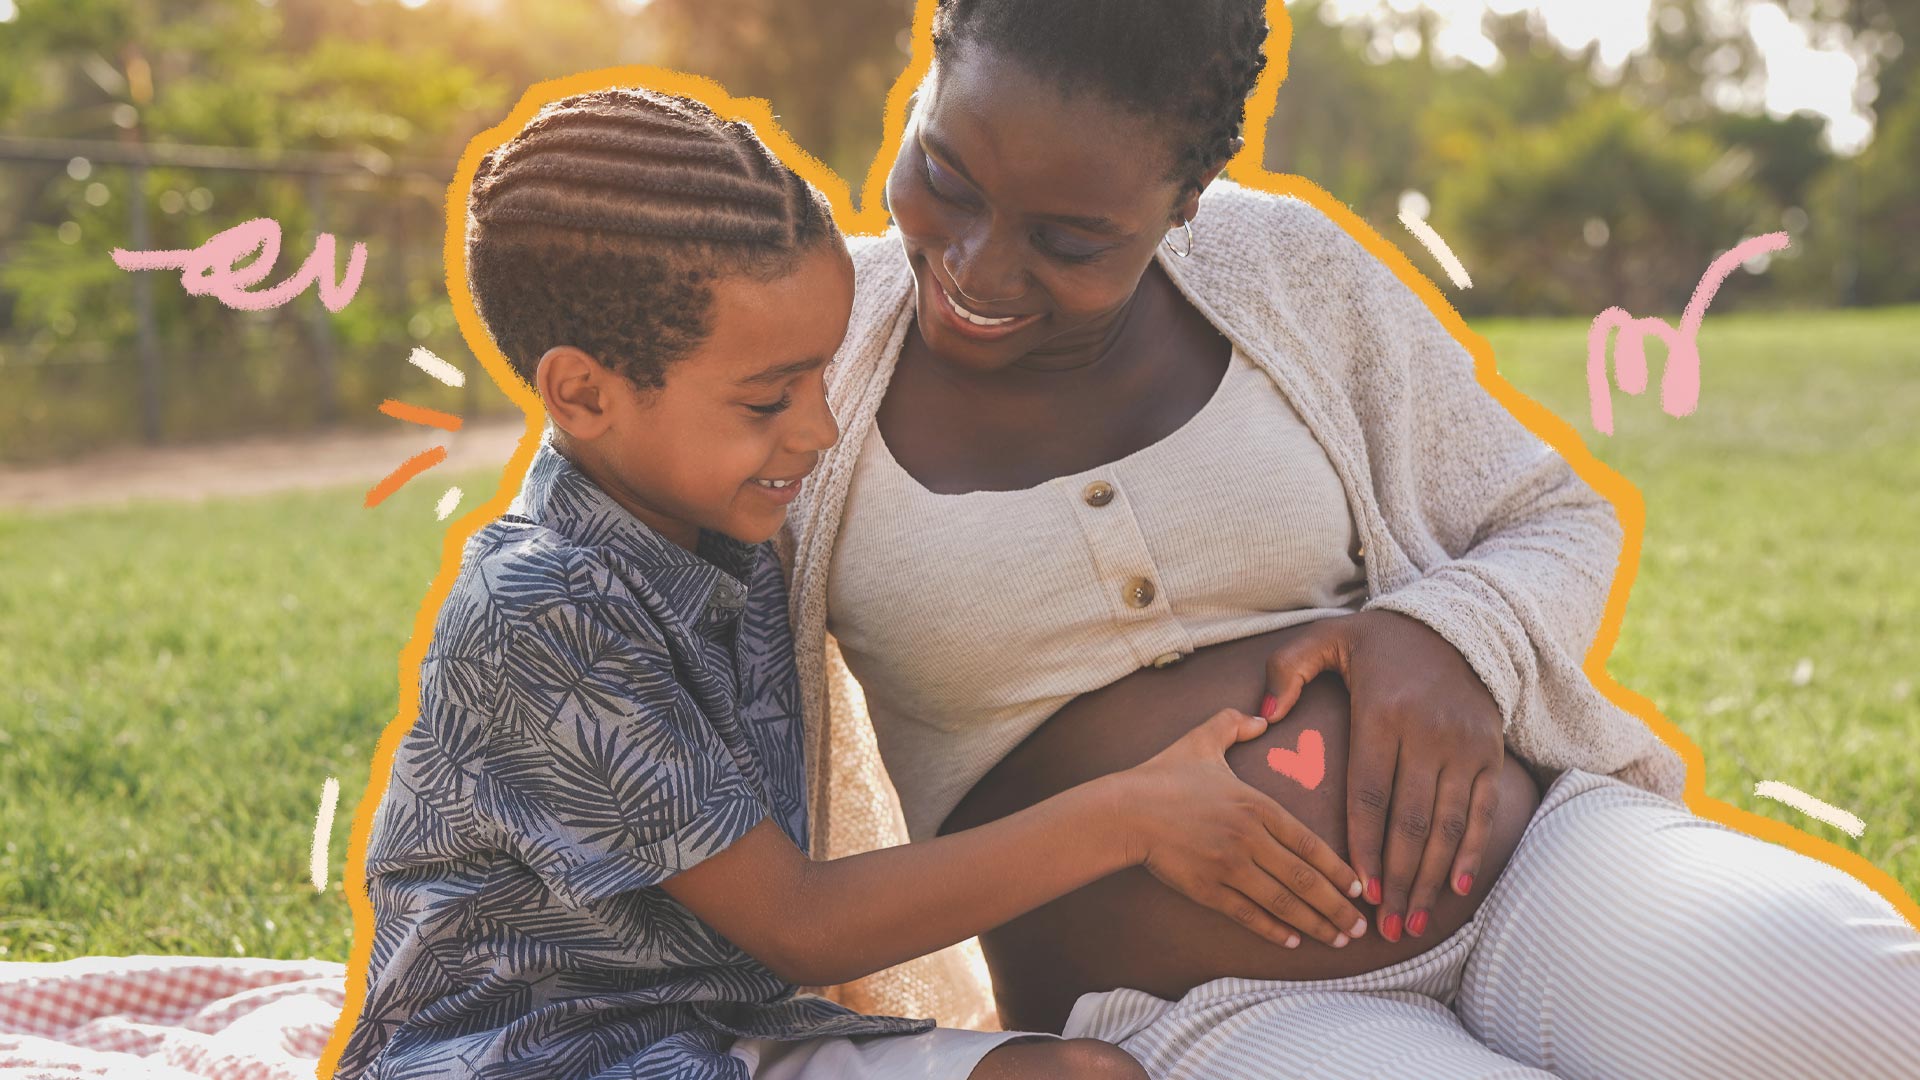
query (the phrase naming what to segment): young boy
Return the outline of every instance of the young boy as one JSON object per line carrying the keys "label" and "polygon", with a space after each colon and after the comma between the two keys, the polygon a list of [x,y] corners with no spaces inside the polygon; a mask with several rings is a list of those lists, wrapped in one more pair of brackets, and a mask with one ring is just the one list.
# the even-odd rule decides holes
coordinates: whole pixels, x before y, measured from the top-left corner
{"label": "young boy", "polygon": [[[607,91],[557,102],[480,165],[471,195],[467,255],[475,302],[501,350],[540,393],[551,424],[512,509],[473,537],[421,670],[421,716],[397,755],[366,855],[376,922],[366,999],[335,1074],[341,1080],[410,1077],[1039,1077],[1144,1077],[1127,1054],[1098,1041],[936,1029],[930,1021],[860,1015],[797,987],[843,982],[962,940],[1109,873],[1145,862],[1169,884],[1226,911],[1281,895],[1296,866],[1313,868],[1312,906],[1352,927],[1358,879],[1322,845],[1296,853],[1280,846],[1281,813],[1225,768],[1224,748],[1264,729],[1261,719],[1222,712],[1158,758],[974,831],[830,862],[809,862],[798,698],[781,571],[770,544],[799,485],[838,433],[824,396],[824,368],[844,335],[852,303],[852,266],[822,198],[738,125],[693,102],[642,91]],[[1256,907],[1249,924],[1277,942],[1299,935]]]}

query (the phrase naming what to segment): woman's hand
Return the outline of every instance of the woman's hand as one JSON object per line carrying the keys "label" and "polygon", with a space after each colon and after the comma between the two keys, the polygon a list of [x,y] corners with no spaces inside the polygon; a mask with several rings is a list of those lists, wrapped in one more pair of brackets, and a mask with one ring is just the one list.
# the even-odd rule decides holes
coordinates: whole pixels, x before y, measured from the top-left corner
{"label": "woman's hand", "polygon": [[1273,654],[1268,663],[1269,696],[1261,712],[1271,720],[1285,714],[1308,682],[1326,670],[1340,673],[1349,691],[1351,723],[1348,789],[1348,840],[1350,861],[1366,881],[1366,899],[1376,905],[1381,936],[1397,942],[1402,930],[1422,936],[1441,887],[1465,896],[1471,890],[1497,809],[1497,778],[1504,754],[1503,722],[1496,702],[1460,652],[1421,621],[1378,609],[1316,622]]}
{"label": "woman's hand", "polygon": [[1113,776],[1116,807],[1135,843],[1128,850],[1129,865],[1143,865],[1160,881],[1203,905],[1227,915],[1261,936],[1290,948],[1298,945],[1301,933],[1338,948],[1365,931],[1366,921],[1348,899],[1361,894],[1361,880],[1320,838],[1263,793],[1237,778],[1224,759],[1228,747],[1264,733],[1267,721],[1230,709],[1217,713],[1149,761]]}

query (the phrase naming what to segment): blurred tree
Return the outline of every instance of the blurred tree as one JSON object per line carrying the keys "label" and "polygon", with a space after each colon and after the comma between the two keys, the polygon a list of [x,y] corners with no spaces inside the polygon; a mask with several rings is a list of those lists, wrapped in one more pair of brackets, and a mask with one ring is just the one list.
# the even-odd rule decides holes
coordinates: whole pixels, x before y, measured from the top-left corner
{"label": "blurred tree", "polygon": [[[316,23],[313,37],[289,35],[284,20],[317,5],[289,0],[276,7],[249,0],[22,0],[3,36],[28,73],[7,101],[7,132],[67,138],[347,153],[372,167],[360,176],[311,179],[292,174],[151,168],[136,188],[136,171],[77,158],[67,163],[13,163],[1,171],[10,195],[0,216],[0,325],[0,354],[12,392],[0,397],[0,459],[39,456],[136,437],[140,430],[132,275],[116,270],[106,253],[131,245],[131,201],[140,199],[150,225],[148,248],[190,248],[237,222],[265,215],[286,227],[283,265],[303,257],[313,234],[324,229],[370,245],[370,280],[438,283],[440,185],[404,187],[379,175],[394,157],[451,159],[469,135],[503,108],[503,87],[418,30],[428,15],[395,3],[359,5],[385,21],[371,40],[350,40]],[[329,316],[307,295],[275,311],[242,314],[166,286],[152,290],[163,350],[165,434],[187,438],[301,426],[366,409],[405,378],[404,354],[417,342],[452,350],[459,343],[442,289],[364,288],[345,311]]]}
{"label": "blurred tree", "polygon": [[1767,203],[1729,162],[1729,152],[1703,132],[1675,132],[1657,117],[1613,94],[1593,100],[1560,124],[1520,129],[1440,179],[1434,190],[1435,223],[1474,272],[1475,289],[1456,298],[1463,310],[1527,314],[1590,312],[1619,303],[1640,316],[1680,311],[1711,260],[1765,213]]}
{"label": "blurred tree", "polygon": [[1706,122],[1725,111],[1749,108],[1762,97],[1766,71],[1741,11],[1724,3],[1708,3],[1701,0],[1653,0],[1648,13],[1648,42],[1623,64],[1616,81],[1628,101],[1658,110],[1669,124],[1682,125]]}
{"label": "blurred tree", "polygon": [[1834,155],[1825,147],[1826,118],[1810,112],[1798,112],[1780,119],[1761,113],[1718,113],[1709,117],[1698,126],[1728,146],[1739,150],[1744,156],[1754,181],[1780,207],[1805,206],[1815,181],[1834,164]]}
{"label": "blurred tree", "polygon": [[1875,139],[1857,158],[1842,162],[1822,177],[1810,202],[1811,235],[1816,265],[1830,273],[1830,300],[1843,304],[1884,304],[1920,302],[1920,251],[1914,243],[1920,232],[1920,118],[1920,82],[1908,83],[1904,102],[1882,103]]}
{"label": "blurred tree", "polygon": [[663,63],[713,77],[735,95],[764,97],[794,140],[837,171],[857,192],[880,142],[885,95],[907,62],[914,0],[834,0],[830,3],[796,3],[791,0],[651,0],[642,11]]}
{"label": "blurred tree", "polygon": [[[1390,212],[1409,179],[1420,147],[1411,116],[1419,104],[1418,83],[1436,75],[1424,55],[1425,39],[1418,40],[1419,59],[1367,59],[1367,49],[1376,39],[1372,28],[1332,22],[1321,0],[1304,0],[1289,7],[1293,31],[1286,78],[1278,92],[1274,113],[1267,130],[1265,167],[1273,172],[1298,174],[1318,184],[1366,217]],[[1417,23],[1399,26],[1418,35]]]}
{"label": "blurred tree", "polygon": [[[766,97],[794,137],[858,187],[880,137],[884,94],[906,62],[912,0],[165,0],[17,0],[0,26],[0,129],[8,133],[343,153],[373,167],[363,175],[312,182],[289,176],[153,168],[137,193],[128,170],[90,162],[12,163],[0,169],[0,356],[10,393],[0,396],[0,460],[126,439],[136,433],[130,283],[104,256],[126,243],[131,198],[145,201],[155,247],[193,247],[217,230],[258,215],[284,223],[290,263],[318,228],[370,244],[369,283],[345,312],[324,316],[308,296],[272,313],[236,313],[163,287],[155,291],[169,377],[168,432],[186,438],[307,425],[325,417],[317,387],[330,386],[342,417],[372,419],[370,405],[391,391],[432,398],[396,359],[414,344],[462,352],[443,287],[439,185],[400,185],[378,171],[397,159],[449,160],[533,82],[614,64],[649,63],[713,76],[734,93]],[[1434,16],[1384,3],[1340,23],[1323,0],[1297,0],[1288,72],[1268,134],[1268,168],[1309,177],[1387,232],[1407,191],[1427,194],[1433,219],[1475,272],[1476,288],[1457,297],[1471,311],[1590,313],[1617,302],[1647,313],[1677,309],[1712,256],[1740,237],[1789,225],[1800,242],[1765,277],[1734,296],[1879,302],[1920,299],[1920,271],[1904,242],[1920,230],[1920,0],[1654,0],[1648,45],[1616,70],[1604,67],[1595,46],[1570,51],[1527,11],[1484,21],[1499,58],[1487,69],[1436,55]],[[1823,46],[1849,48],[1875,76],[1859,90],[1880,121],[1876,140],[1854,160],[1829,155],[1820,118],[1758,113],[1758,60],[1741,12],[1758,3],[1779,3]]]}
{"label": "blurred tree", "polygon": [[[1870,111],[1899,109],[1920,80],[1920,4],[1912,0],[1788,0],[1782,5],[1788,14],[1808,29],[1813,42],[1817,47],[1845,49],[1866,62],[1870,79],[1863,81],[1856,94],[1859,104]],[[1750,3],[1774,0],[1746,0]]]}

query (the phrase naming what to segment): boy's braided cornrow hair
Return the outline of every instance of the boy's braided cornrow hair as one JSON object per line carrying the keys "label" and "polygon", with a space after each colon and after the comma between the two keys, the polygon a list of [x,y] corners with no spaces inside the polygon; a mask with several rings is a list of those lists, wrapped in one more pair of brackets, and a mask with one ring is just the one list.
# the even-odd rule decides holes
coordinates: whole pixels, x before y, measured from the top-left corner
{"label": "boy's braided cornrow hair", "polygon": [[540,358],[550,347],[576,346],[644,390],[662,387],[668,367],[700,345],[710,332],[711,282],[735,274],[768,281],[790,272],[804,254],[839,235],[823,196],[771,154],[746,123],[725,121],[698,101],[641,89],[610,89],[567,98],[546,106],[519,134],[481,159],[469,194],[466,254],[470,290],[489,332],[519,376],[531,385]]}
{"label": "boy's braided cornrow hair", "polygon": [[1268,34],[1264,0],[938,0],[934,21],[935,61],[969,47],[982,47],[1020,61],[1030,70],[1055,80],[1067,94],[1089,89],[1132,112],[1163,121],[1176,139],[1169,177],[1183,181],[1180,200],[1197,189],[1200,176],[1231,157],[1244,125],[1246,102],[1267,62],[1262,47]]}

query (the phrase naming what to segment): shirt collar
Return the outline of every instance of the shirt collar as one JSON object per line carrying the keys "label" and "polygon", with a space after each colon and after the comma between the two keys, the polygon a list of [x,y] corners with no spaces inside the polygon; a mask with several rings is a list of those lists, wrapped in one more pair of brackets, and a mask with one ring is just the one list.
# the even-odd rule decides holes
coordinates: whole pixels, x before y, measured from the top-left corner
{"label": "shirt collar", "polygon": [[550,426],[532,461],[521,489],[507,512],[552,530],[581,546],[611,552],[646,576],[651,585],[689,625],[736,615],[745,607],[747,590],[761,548],[716,532],[701,530],[697,554],[675,544],[620,505],[552,444]]}

